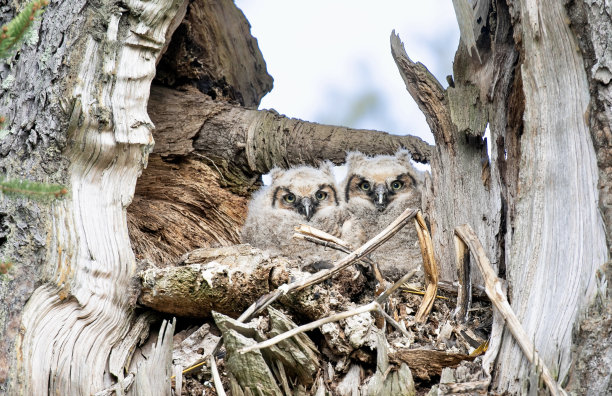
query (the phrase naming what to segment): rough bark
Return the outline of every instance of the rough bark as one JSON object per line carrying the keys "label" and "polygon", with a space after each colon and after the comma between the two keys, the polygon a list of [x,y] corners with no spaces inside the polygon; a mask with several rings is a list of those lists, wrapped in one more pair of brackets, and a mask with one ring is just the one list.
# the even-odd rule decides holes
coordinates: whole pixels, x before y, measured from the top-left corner
{"label": "rough bark", "polygon": [[202,0],[195,0],[190,3],[185,16],[168,45],[169,50],[159,64],[155,81],[171,87],[190,85],[212,98],[234,101],[247,108],[257,108],[262,97],[272,89],[272,77],[266,72],[266,65],[255,38],[250,35],[250,26],[243,14],[231,1],[221,0],[206,1]]}
{"label": "rough bark", "polygon": [[[437,144],[432,163],[433,185],[432,233],[443,276],[454,276],[450,225],[469,224],[474,228],[489,257],[501,276],[506,276],[512,306],[546,364],[553,368],[561,382],[566,380],[571,361],[572,331],[596,292],[595,271],[606,261],[607,249],[602,218],[598,210],[598,197],[603,203],[603,215],[607,217],[608,162],[609,118],[602,105],[606,89],[597,85],[607,80],[607,58],[600,43],[592,46],[602,61],[592,68],[591,92],[598,90],[599,107],[591,103],[589,114],[589,89],[587,76],[574,34],[568,27],[566,10],[557,2],[491,2],[485,19],[481,12],[488,8],[476,1],[470,20],[461,20],[462,32],[472,25],[475,39],[465,41],[477,50],[471,54],[461,42],[454,63],[454,80],[447,91],[431,95],[431,77],[392,46],[392,51],[409,90],[426,115]],[[495,389],[518,393],[530,367],[507,332],[498,356]],[[488,156],[482,139],[487,123],[491,134],[491,150]],[[590,9],[590,19],[601,21],[603,4]],[[606,29],[594,28],[591,37],[608,37]],[[597,150],[600,170],[598,175],[593,139]]]}
{"label": "rough bark", "polygon": [[10,119],[9,131],[2,139],[2,169],[10,176],[20,176],[42,181],[59,181],[69,186],[70,194],[65,200],[38,205],[22,199],[16,203],[3,201],[4,223],[11,231],[2,242],[2,252],[16,261],[16,272],[9,283],[2,283],[2,358],[3,371],[0,392],[14,394],[92,394],[109,386],[112,377],[107,373],[109,356],[129,330],[133,319],[134,296],[130,289],[136,265],[129,243],[125,208],[131,200],[135,184],[153,142],[151,135],[152,124],[146,111],[149,87],[155,73],[156,58],[161,53],[168,28],[182,1],[127,1],[118,6],[113,3],[62,2],[50,4],[39,25],[33,29],[33,37],[10,67],[4,66],[3,81],[15,81],[4,93],[2,112]]}

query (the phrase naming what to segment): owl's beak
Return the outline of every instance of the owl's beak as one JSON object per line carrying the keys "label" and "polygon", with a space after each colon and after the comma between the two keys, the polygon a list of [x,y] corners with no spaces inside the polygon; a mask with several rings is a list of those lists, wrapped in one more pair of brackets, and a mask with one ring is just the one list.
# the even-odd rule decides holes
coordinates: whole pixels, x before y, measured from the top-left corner
{"label": "owl's beak", "polygon": [[312,202],[309,198],[303,198],[300,203],[301,206],[300,209],[301,214],[305,216],[308,221],[311,219],[314,213]]}
{"label": "owl's beak", "polygon": [[384,185],[380,184],[382,185],[377,185],[374,192],[375,192],[375,205],[379,211],[384,211],[388,203],[387,196],[387,191]]}

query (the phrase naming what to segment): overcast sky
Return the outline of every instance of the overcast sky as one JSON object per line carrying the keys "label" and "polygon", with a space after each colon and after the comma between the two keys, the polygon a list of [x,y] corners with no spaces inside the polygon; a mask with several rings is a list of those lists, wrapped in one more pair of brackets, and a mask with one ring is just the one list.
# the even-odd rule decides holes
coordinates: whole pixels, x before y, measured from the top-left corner
{"label": "overcast sky", "polygon": [[399,34],[411,59],[422,62],[446,87],[446,76],[452,73],[452,62],[459,40],[459,33],[451,0],[411,1],[312,0],[308,1],[284,0],[237,0],[236,4],[244,12],[252,27],[252,33],[257,39],[269,72],[274,78],[274,89],[263,98],[260,108],[274,108],[281,114],[310,121],[351,127],[382,130],[398,134],[414,134],[433,144],[433,139],[423,116],[408,93],[390,53],[389,37],[393,28]]}

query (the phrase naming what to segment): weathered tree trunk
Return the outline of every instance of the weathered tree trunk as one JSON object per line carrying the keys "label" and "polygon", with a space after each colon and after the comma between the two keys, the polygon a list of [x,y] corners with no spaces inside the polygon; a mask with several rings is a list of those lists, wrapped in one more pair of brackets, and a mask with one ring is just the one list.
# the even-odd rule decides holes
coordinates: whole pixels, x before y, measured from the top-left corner
{"label": "weathered tree trunk", "polygon": [[[32,32],[18,58],[2,72],[2,82],[15,81],[4,91],[1,112],[9,118],[8,131],[1,140],[2,168],[8,176],[65,183],[69,188],[70,196],[60,201],[36,203],[21,199],[2,202],[3,256],[15,261],[15,271],[10,280],[1,284],[0,393],[87,395],[103,389],[122,376],[127,359],[109,365],[109,356],[116,352],[134,320],[133,305],[136,296],[130,289],[136,267],[128,236],[125,209],[132,199],[135,184],[153,144],[151,133],[152,125],[146,110],[149,88],[172,20],[184,0],[156,0],[152,1],[102,2],[52,2]],[[3,18],[11,17],[5,8]]]}
{"label": "weathered tree trunk", "polygon": [[[610,116],[605,104],[610,91],[599,83],[609,83],[609,57],[600,50],[591,51],[587,56],[596,58],[584,63],[574,34],[568,25],[566,10],[558,2],[502,1],[477,1],[472,8],[467,1],[457,0],[455,5],[463,37],[454,61],[454,80],[445,92],[428,72],[408,59],[396,38],[392,37],[392,51],[409,90],[425,114],[436,138],[436,150],[432,160],[433,198],[431,218],[435,249],[445,277],[454,277],[452,233],[454,226],[467,222],[474,228],[499,273],[507,278],[509,298],[529,336],[546,363],[555,372],[560,383],[567,383],[572,358],[572,335],[597,292],[596,270],[606,262],[610,245],[606,245],[604,228],[610,229],[609,222],[604,226],[597,202],[603,202],[603,215],[609,217],[609,156]],[[500,340],[493,340],[490,353],[495,353],[501,341],[494,380],[494,390],[517,394],[523,389],[530,368],[507,331]],[[579,1],[575,9],[588,9],[588,18],[597,19],[604,3],[594,6]],[[595,25],[586,28],[584,19],[579,31],[591,40],[602,33]],[[491,135],[491,150],[488,156],[483,138],[487,125]],[[599,175],[592,135],[599,151]],[[589,99],[589,77],[592,92],[598,91],[594,98]],[[609,25],[599,24],[609,36]],[[597,194],[598,180],[603,195]]]}

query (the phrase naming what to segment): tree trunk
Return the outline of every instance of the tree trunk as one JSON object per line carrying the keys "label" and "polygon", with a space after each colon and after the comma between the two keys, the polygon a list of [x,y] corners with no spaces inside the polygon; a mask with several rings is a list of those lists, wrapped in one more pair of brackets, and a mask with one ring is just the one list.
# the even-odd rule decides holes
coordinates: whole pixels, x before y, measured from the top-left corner
{"label": "tree trunk", "polygon": [[173,18],[184,2],[179,0],[127,1],[120,6],[112,2],[53,2],[33,29],[18,58],[2,72],[4,87],[2,111],[9,120],[9,131],[1,139],[2,167],[7,176],[64,183],[69,187],[69,196],[61,201],[36,203],[23,199],[2,202],[3,255],[17,262],[10,282],[2,282],[0,365],[0,392],[12,394],[92,394],[109,386],[114,376],[120,379],[128,359],[109,365],[109,356],[116,352],[136,316],[132,310],[136,294],[129,289],[137,266],[129,242],[125,209],[132,199],[135,184],[153,144],[151,132],[153,126],[146,111],[149,88]]}
{"label": "tree trunk", "polygon": [[[610,245],[606,244],[604,223],[597,204],[601,199],[604,216],[609,216],[609,145],[609,111],[600,103],[610,89],[603,89],[589,101],[589,80],[592,69],[579,52],[575,34],[568,25],[566,9],[556,2],[535,3],[527,1],[475,2],[472,8],[466,1],[456,0],[455,5],[463,37],[454,61],[454,80],[445,92],[433,81],[433,77],[408,59],[396,38],[392,37],[392,51],[409,90],[425,114],[437,140],[432,164],[433,184],[432,234],[443,276],[453,277],[453,228],[465,222],[474,228],[498,272],[507,279],[509,298],[525,329],[548,366],[555,372],[560,383],[566,384],[572,359],[572,334],[598,290],[595,273],[606,261]],[[530,367],[508,331],[501,337],[493,388],[499,392],[507,390],[512,394],[522,393]],[[584,22],[579,31],[589,37],[602,33],[593,24],[586,28]],[[595,50],[590,64],[609,62],[609,56]],[[589,9],[591,19],[603,5],[591,6],[581,3],[574,7]],[[488,125],[491,137],[491,149],[488,156],[483,136]],[[497,353],[500,340],[493,339],[489,353]],[[592,135],[599,151],[599,175]],[[608,75],[600,65],[596,72],[600,77]],[[598,180],[603,195],[597,194]]]}

